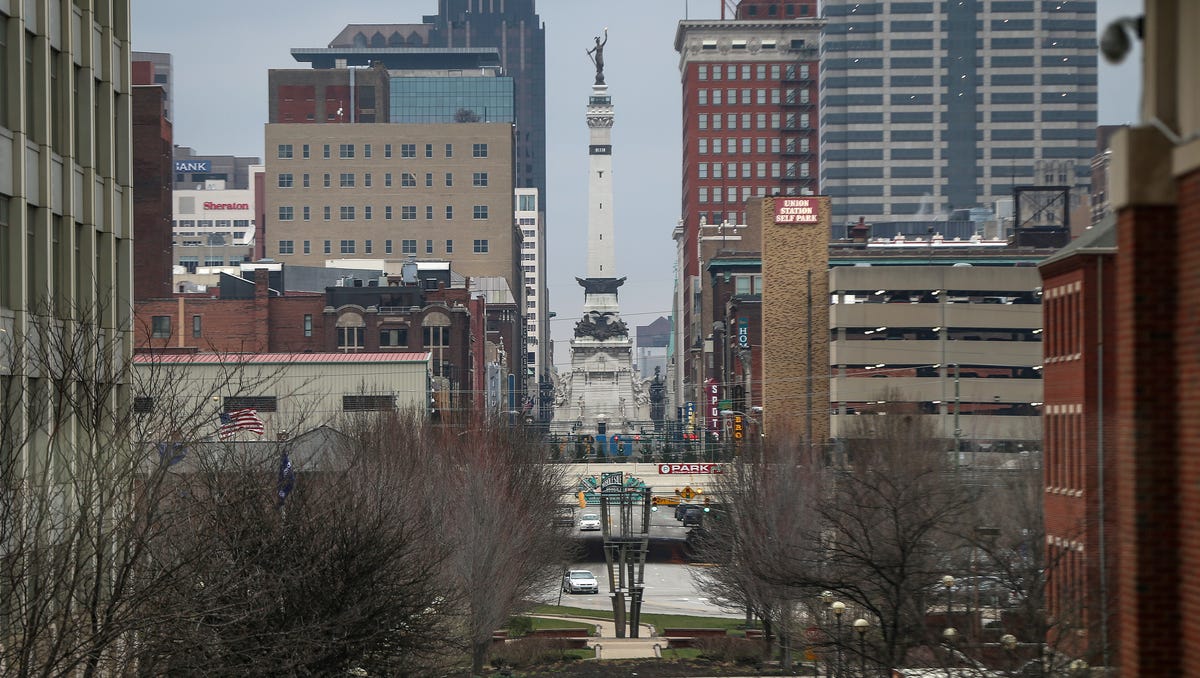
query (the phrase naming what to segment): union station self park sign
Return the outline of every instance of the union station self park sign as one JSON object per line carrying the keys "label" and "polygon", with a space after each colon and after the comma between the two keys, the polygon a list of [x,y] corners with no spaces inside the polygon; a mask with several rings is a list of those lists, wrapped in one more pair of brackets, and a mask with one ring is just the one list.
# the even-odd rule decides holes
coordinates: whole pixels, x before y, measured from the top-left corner
{"label": "union station self park sign", "polygon": [[717,463],[662,463],[658,465],[658,470],[660,474],[723,474],[723,467]]}
{"label": "union station self park sign", "polygon": [[819,199],[814,197],[804,198],[790,198],[777,197],[774,202],[775,207],[774,222],[778,224],[816,224],[820,223]]}

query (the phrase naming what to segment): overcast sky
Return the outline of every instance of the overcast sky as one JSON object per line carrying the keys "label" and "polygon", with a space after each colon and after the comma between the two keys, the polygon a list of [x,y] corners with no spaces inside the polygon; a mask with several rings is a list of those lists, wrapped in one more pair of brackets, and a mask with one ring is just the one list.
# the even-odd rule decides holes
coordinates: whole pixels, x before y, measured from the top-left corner
{"label": "overcast sky", "polygon": [[[622,315],[632,328],[671,312],[675,250],[670,234],[679,219],[681,113],[678,56],[673,47],[677,21],[719,17],[721,0],[541,0],[536,7],[546,29],[547,70],[548,264],[553,337],[560,345],[556,362],[569,360],[563,348],[582,306],[582,291],[573,278],[585,275],[587,136],[584,113],[595,69],[584,52],[606,26],[610,33],[605,55],[605,74],[616,112],[614,131],[614,202],[618,274],[629,278],[621,293]],[[263,126],[267,118],[267,69],[302,67],[289,56],[293,47],[324,47],[348,23],[415,23],[438,10],[436,0],[353,0],[331,3],[326,0],[133,0],[133,46],[136,51],[168,52],[173,55],[174,143],[194,148],[199,154],[263,156]],[[1140,91],[1140,52],[1134,52],[1121,67],[1100,66],[1100,124],[1135,122]],[[1143,0],[1099,0],[1098,21],[1101,29],[1116,16],[1139,13]]]}

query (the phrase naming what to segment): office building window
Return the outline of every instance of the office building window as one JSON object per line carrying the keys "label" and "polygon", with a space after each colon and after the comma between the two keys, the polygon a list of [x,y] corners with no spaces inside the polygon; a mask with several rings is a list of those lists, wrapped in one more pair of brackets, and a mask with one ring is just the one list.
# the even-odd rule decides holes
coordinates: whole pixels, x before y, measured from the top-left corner
{"label": "office building window", "polygon": [[433,144],[430,143],[425,145],[425,158],[433,158]]}
{"label": "office building window", "polygon": [[305,337],[311,337],[313,329],[312,314],[305,314],[303,320],[303,329]]}
{"label": "office building window", "polygon": [[302,244],[303,254],[307,255],[311,254],[311,244],[309,240],[304,240]]}
{"label": "office building window", "polygon": [[484,220],[488,219],[488,205],[475,205],[473,208],[473,220]]}
{"label": "office building window", "polygon": [[444,174],[445,186],[448,187],[453,187],[453,174],[449,172]]}
{"label": "office building window", "polygon": [[302,144],[302,158],[307,160],[310,156],[310,146],[307,144]]}
{"label": "office building window", "polygon": [[372,206],[363,206],[363,220],[371,220],[373,215],[373,211]]}
{"label": "office building window", "polygon": [[416,181],[415,174],[408,172],[403,172],[401,178],[401,186],[407,188],[412,187],[416,187]]}
{"label": "office building window", "polygon": [[372,187],[372,173],[364,173],[363,179],[363,183],[364,187],[368,188]]}
{"label": "office building window", "polygon": [[400,328],[385,328],[380,330],[380,341],[379,343],[381,347],[406,347],[408,344],[408,327],[402,327]]}
{"label": "office building window", "polygon": [[344,221],[349,220],[355,220],[355,206],[340,206],[339,211],[339,219]]}
{"label": "office building window", "polygon": [[388,188],[392,187],[392,174],[389,172],[385,174],[385,187]]}
{"label": "office building window", "polygon": [[403,239],[401,245],[402,245],[401,254],[417,254],[417,241],[414,239]]}
{"label": "office building window", "polygon": [[302,175],[302,188],[310,188],[310,176],[307,172]]}
{"label": "office building window", "polygon": [[425,187],[433,187],[433,173],[425,173]]}
{"label": "office building window", "polygon": [[484,172],[475,172],[473,175],[473,186],[478,187],[488,187],[488,173]]}
{"label": "office building window", "polygon": [[385,206],[385,220],[392,220],[392,206],[388,205],[390,206]]}
{"label": "office building window", "polygon": [[310,206],[303,206],[302,210],[303,212],[303,221],[310,221]]}
{"label": "office building window", "polygon": [[472,156],[475,158],[488,158],[488,143],[474,143],[472,150]]}
{"label": "office building window", "polygon": [[445,219],[449,220],[453,220],[453,206],[447,205],[445,208]]}
{"label": "office building window", "polygon": [[331,188],[331,174],[326,172],[323,176],[323,188]]}
{"label": "office building window", "polygon": [[280,240],[278,243],[278,253],[281,255],[289,255],[294,254],[294,240]]}
{"label": "office building window", "polygon": [[405,205],[401,207],[401,220],[414,220],[417,218],[416,205]]}
{"label": "office building window", "polygon": [[703,179],[707,179],[709,174],[709,167],[708,163],[698,163],[697,167],[698,171],[698,178]]}
{"label": "office building window", "polygon": [[328,144],[323,144],[323,158],[328,160],[331,156],[331,146]]}
{"label": "office building window", "polygon": [[351,254],[355,253],[356,249],[356,241],[344,239],[340,241],[340,253],[345,254]]}
{"label": "office building window", "polygon": [[393,245],[391,239],[385,239],[385,254],[393,254]]}
{"label": "office building window", "polygon": [[294,208],[291,206],[280,206],[278,209],[278,217],[279,221],[292,221],[294,217]]}
{"label": "office building window", "polygon": [[352,173],[341,173],[340,176],[339,186],[342,188],[353,188],[355,185],[355,175]]}
{"label": "office building window", "polygon": [[445,249],[446,253],[453,253],[454,250],[453,245],[453,240],[448,239],[445,243]]}
{"label": "office building window", "polygon": [[425,252],[428,254],[433,254],[434,250],[433,240],[427,238],[425,246]]}
{"label": "office building window", "polygon": [[401,145],[401,158],[416,158],[416,143],[405,143]]}
{"label": "office building window", "polygon": [[277,157],[280,159],[293,159],[293,144],[279,144],[277,150]]}
{"label": "office building window", "polygon": [[368,159],[372,157],[372,149],[371,144],[364,144],[363,151],[363,157]]}
{"label": "office building window", "polygon": [[325,221],[331,220],[331,206],[323,206],[323,217]]}
{"label": "office building window", "polygon": [[708,130],[708,121],[709,117],[708,114],[698,114],[698,130]]}
{"label": "office building window", "polygon": [[278,175],[278,188],[293,188],[293,175],[290,173],[282,173]]}
{"label": "office building window", "polygon": [[708,202],[709,198],[709,187],[702,186],[698,188],[698,203],[704,204]]}
{"label": "office building window", "polygon": [[353,144],[339,144],[339,159],[351,159],[355,157],[355,148]]}
{"label": "office building window", "polygon": [[697,92],[697,104],[703,106],[708,104],[708,89],[699,89]]}
{"label": "office building window", "polygon": [[489,244],[487,239],[475,239],[473,242],[473,253],[479,254],[488,253],[489,249]]}
{"label": "office building window", "polygon": [[432,205],[426,205],[425,208],[425,220],[433,220],[434,216],[434,210]]}
{"label": "office building window", "polygon": [[331,240],[323,240],[323,252],[327,255],[331,254]]}
{"label": "office building window", "polygon": [[697,69],[697,79],[703,81],[708,80],[708,65],[699,65]]}
{"label": "office building window", "polygon": [[388,143],[390,144],[385,144],[385,149],[384,154],[385,152],[384,158],[392,158],[392,144]]}
{"label": "office building window", "polygon": [[371,254],[373,249],[373,242],[370,238],[364,241],[364,254]]}
{"label": "office building window", "polygon": [[449,158],[453,157],[453,144],[449,143],[445,143],[445,158]]}
{"label": "office building window", "polygon": [[152,316],[152,338],[169,338],[171,335],[171,320],[170,316]]}

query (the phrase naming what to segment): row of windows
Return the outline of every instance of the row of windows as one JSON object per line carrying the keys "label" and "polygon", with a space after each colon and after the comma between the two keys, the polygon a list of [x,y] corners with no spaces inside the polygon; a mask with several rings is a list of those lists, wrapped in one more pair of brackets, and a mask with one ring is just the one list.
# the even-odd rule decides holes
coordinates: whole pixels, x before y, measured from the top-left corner
{"label": "row of windows", "polygon": [[[338,188],[356,188],[359,180],[356,173],[338,173]],[[399,185],[404,188],[412,188],[418,185],[417,173],[403,172],[399,176]],[[277,187],[282,188],[295,188],[295,174],[287,172],[277,175]],[[489,176],[487,172],[472,172],[472,187],[489,187]],[[362,174],[362,188],[372,188],[374,181],[373,173],[368,172]],[[333,175],[325,172],[322,176],[322,187],[331,189],[333,182]],[[383,175],[383,185],[386,189],[394,186],[393,175],[390,171]],[[444,187],[454,187],[454,175],[450,172],[446,172],[443,177]],[[311,183],[310,173],[302,173],[300,186],[304,188],[311,188]],[[434,173],[424,173],[424,186],[429,187],[434,187]]]}
{"label": "row of windows", "polygon": [[[758,161],[753,163],[744,161],[740,163],[736,162],[722,163],[697,163],[697,179],[735,179],[740,178],[744,179],[759,178],[779,178],[783,176],[808,176],[810,163],[806,162],[791,162],[787,163]],[[771,172],[768,176],[768,167]],[[808,152],[806,147],[803,152]]]}
{"label": "row of windows", "polygon": [[247,228],[254,224],[253,220],[238,219],[236,220],[178,220],[172,222],[173,227],[178,228]]}
{"label": "row of windows", "polygon": [[[342,239],[338,244],[340,254],[358,254],[358,241],[351,239]],[[287,239],[278,241],[278,255],[291,255],[296,253],[296,240]],[[418,254],[418,239],[401,239],[400,244],[400,254]],[[490,250],[489,239],[474,239],[472,252],[478,254],[487,254]],[[367,254],[374,254],[374,242],[371,238],[362,241],[363,246],[362,253]],[[323,255],[333,254],[333,240],[322,240]],[[308,240],[300,241],[303,254],[308,255],[312,253],[312,241]],[[383,254],[394,254],[393,239],[385,239]],[[424,253],[429,254],[434,254],[434,240],[426,239],[424,245]],[[450,254],[454,252],[454,240],[446,239],[444,252]]]}
{"label": "row of windows", "polygon": [[[711,202],[716,203],[726,202],[733,203],[744,202],[752,197],[763,197],[769,195],[775,195],[781,192],[777,186],[759,186],[755,187],[744,186],[740,187],[726,187],[723,192],[720,187],[711,188]],[[697,196],[699,204],[708,204],[710,200],[710,188],[699,186]],[[790,190],[785,193],[790,195],[798,193],[794,190]],[[738,196],[740,190],[740,201]]]}
{"label": "row of windows", "polygon": [[[359,350],[365,346],[365,326],[349,326],[347,327],[338,327],[338,348],[342,350]],[[452,328],[448,326],[435,326],[422,326],[423,348],[440,347],[449,347]],[[393,348],[409,346],[409,327],[384,327],[379,330],[379,346]]]}
{"label": "row of windows", "polygon": [[[702,81],[709,80],[711,72],[711,80],[719,80],[723,78],[727,80],[768,80],[779,81],[782,73],[786,73],[787,79],[796,79],[805,80],[810,78],[810,64],[788,65],[786,71],[781,71],[781,66],[777,64],[768,65],[764,64],[758,64],[753,66],[749,64],[737,65],[726,65],[723,70],[722,65],[712,65],[711,70],[707,64],[700,64],[697,68],[697,78]],[[768,67],[770,75],[768,79]]]}
{"label": "row of windows", "polygon": [[739,90],[734,88],[724,89],[697,89],[697,104],[703,106],[710,105],[714,106],[727,105],[765,105],[769,103],[776,105],[785,104],[792,105],[813,103],[813,98],[809,90],[805,88],[772,89],[760,88],[756,90],[748,89],[741,89],[739,99]]}
{"label": "row of windows", "polygon": [[[740,129],[747,130],[755,129],[762,130],[771,129],[776,130],[781,129],[784,119],[782,113],[759,113],[755,114],[747,113],[711,114],[697,114],[697,129],[702,130],[709,130],[711,121],[711,129],[716,130],[726,129],[731,130],[739,130],[739,115],[740,117]],[[791,114],[786,118],[788,129],[810,129],[810,114],[804,114]]]}
{"label": "row of windows", "polygon": [[[338,144],[338,159],[356,159],[356,153],[361,150],[361,157],[368,159],[372,157],[373,149],[372,144],[367,143],[360,146],[353,144]],[[418,143],[402,143],[397,145],[400,158],[418,158]],[[293,144],[277,144],[277,159],[294,159],[295,148]],[[485,158],[489,157],[488,143],[472,143],[472,158]],[[332,144],[323,144],[321,152],[324,159],[332,159]],[[300,157],[308,160],[311,156],[311,148],[309,144],[302,144]],[[428,142],[424,149],[424,158],[434,158],[434,144]],[[444,148],[444,158],[452,158],[454,151],[452,143],[445,143]],[[384,158],[393,158],[393,144],[387,142],[384,146]]]}
{"label": "row of windows", "polygon": [[[362,220],[367,221],[372,220],[374,216],[374,210],[371,205],[361,206],[361,210],[356,206],[339,206],[338,219],[344,221]],[[296,215],[294,206],[282,205],[278,209],[278,221],[295,221]],[[418,212],[417,205],[402,205],[400,209],[400,220],[416,220]],[[489,205],[473,205],[472,210],[472,220],[489,220]],[[301,206],[301,219],[306,222],[311,220],[311,206]],[[444,209],[445,220],[454,220],[454,207],[448,204]],[[322,209],[323,220],[328,221],[332,220],[332,208],[324,205]],[[434,217],[434,207],[428,204],[425,208],[425,219],[431,221]],[[393,217],[393,206],[384,206],[384,219],[390,221]]]}
{"label": "row of windows", "polygon": [[791,154],[803,154],[812,153],[808,138],[795,139],[788,139],[786,144],[780,138],[760,137],[756,138],[746,137],[741,138],[739,152],[739,139],[734,137],[724,138],[720,137],[712,138],[702,138],[697,139],[697,149],[699,154],[707,156],[710,152],[714,155],[727,154],[734,155],[738,154],[747,155],[754,153],[763,154],[767,153],[776,154],[786,153]]}

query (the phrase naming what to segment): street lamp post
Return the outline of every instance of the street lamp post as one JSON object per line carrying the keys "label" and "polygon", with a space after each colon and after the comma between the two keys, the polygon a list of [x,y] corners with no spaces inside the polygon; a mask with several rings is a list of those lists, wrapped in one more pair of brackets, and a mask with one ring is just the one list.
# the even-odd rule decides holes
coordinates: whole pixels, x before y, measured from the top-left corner
{"label": "street lamp post", "polygon": [[952,590],[955,584],[955,578],[950,575],[944,575],[941,580],[946,592],[946,615],[947,623],[951,623],[952,605]]}
{"label": "street lamp post", "polygon": [[865,634],[869,627],[869,622],[863,618],[859,618],[854,621],[853,626],[858,634],[859,640],[860,668],[860,677],[865,678],[866,674],[865,651]]}
{"label": "street lamp post", "polygon": [[831,604],[831,609],[835,615],[836,625],[836,652],[835,673],[840,676],[843,672],[843,665],[841,623],[841,619],[846,607],[846,605],[840,601],[836,601]]}
{"label": "street lamp post", "polygon": [[[824,621],[827,630],[829,621],[830,610],[833,600],[833,595],[832,591],[826,590],[820,594],[820,598],[825,610],[825,616]],[[826,655],[827,678],[833,678],[833,663],[829,661],[828,651]]]}
{"label": "street lamp post", "polygon": [[954,661],[954,644],[957,638],[958,634],[957,630],[953,627],[946,627],[942,635],[948,649],[947,655],[946,672],[947,678],[951,678],[951,665]]}

